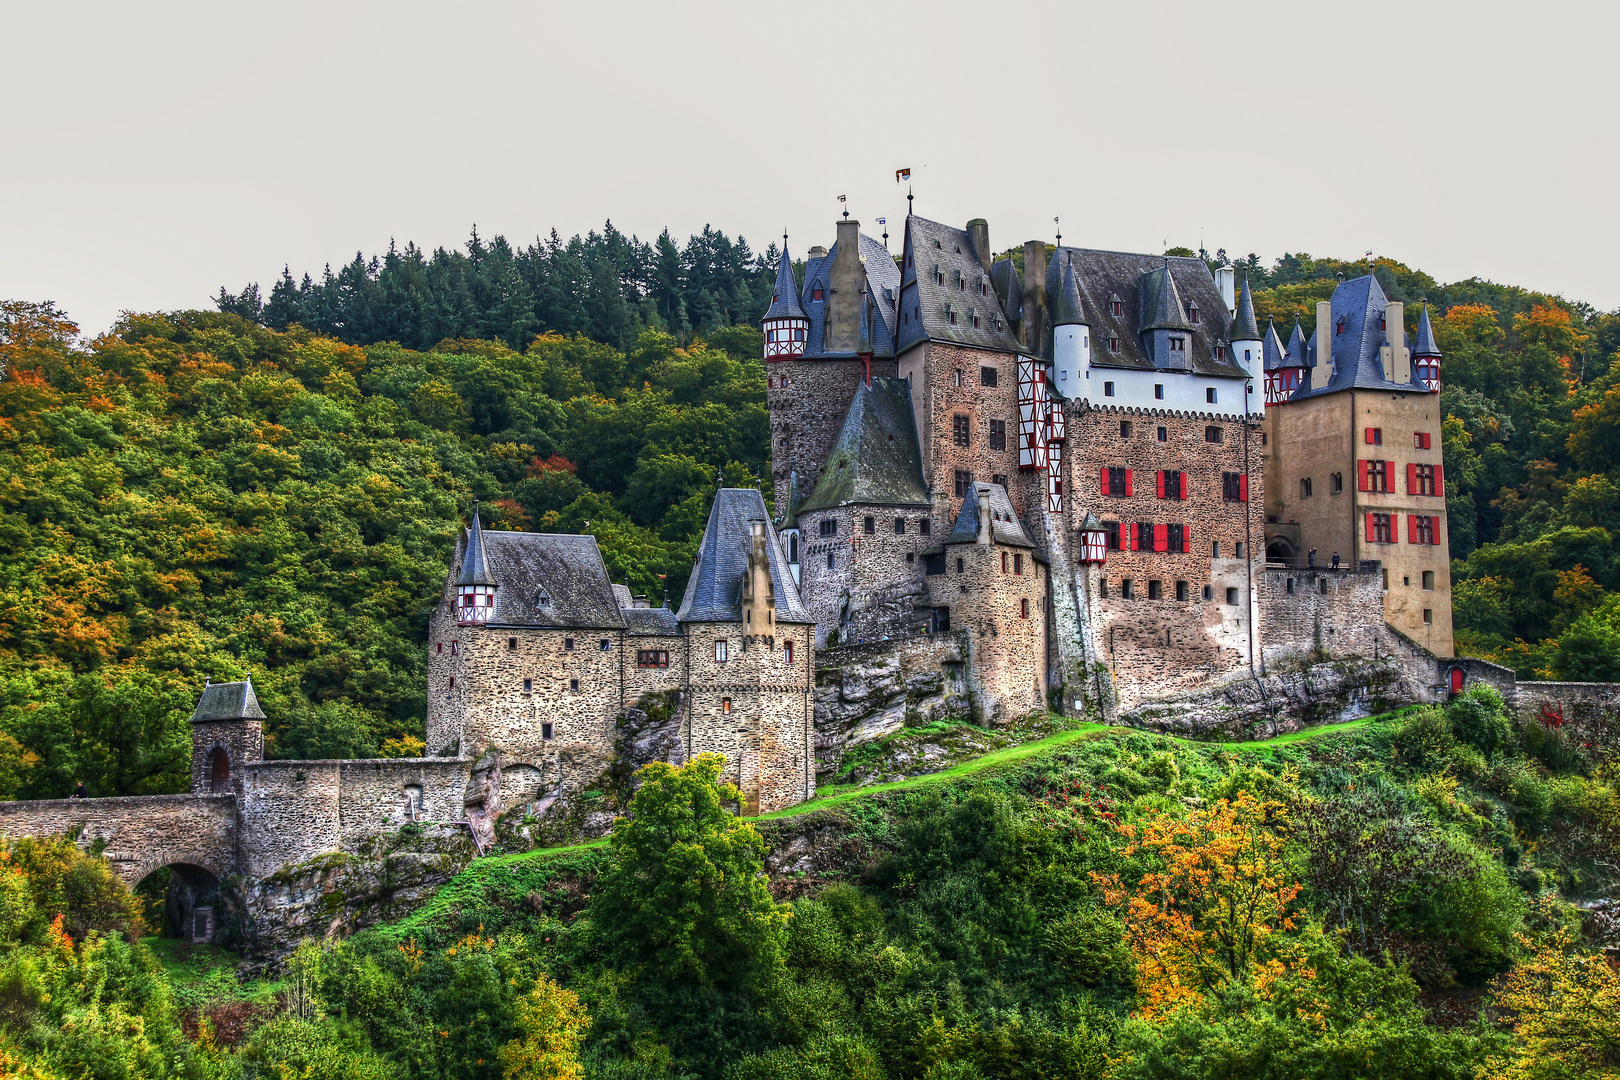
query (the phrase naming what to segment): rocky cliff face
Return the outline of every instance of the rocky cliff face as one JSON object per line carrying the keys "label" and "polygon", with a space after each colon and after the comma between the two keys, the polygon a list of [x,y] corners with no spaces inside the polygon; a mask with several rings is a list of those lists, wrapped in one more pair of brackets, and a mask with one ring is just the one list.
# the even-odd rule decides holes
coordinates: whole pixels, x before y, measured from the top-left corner
{"label": "rocky cliff face", "polygon": [[963,634],[952,633],[821,650],[818,656],[815,709],[816,749],[819,782],[838,774],[845,750],[894,734],[904,728],[945,721],[965,721],[971,714],[964,672],[967,649]]}

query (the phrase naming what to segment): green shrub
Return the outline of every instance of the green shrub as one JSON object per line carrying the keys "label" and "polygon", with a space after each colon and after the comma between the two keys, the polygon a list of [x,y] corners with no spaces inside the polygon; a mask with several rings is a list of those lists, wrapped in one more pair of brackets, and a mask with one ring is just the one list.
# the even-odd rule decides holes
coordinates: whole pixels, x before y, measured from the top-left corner
{"label": "green shrub", "polygon": [[1433,771],[1449,763],[1457,743],[1453,728],[1444,710],[1437,706],[1421,709],[1413,713],[1390,734],[1390,742],[1404,763],[1413,768],[1425,772]]}
{"label": "green shrub", "polygon": [[1538,820],[1545,818],[1552,809],[1554,798],[1553,789],[1546,779],[1532,769],[1522,767],[1514,770],[1507,785],[1506,793],[1509,800],[1529,816]]}
{"label": "green shrub", "polygon": [[1586,773],[1591,769],[1591,763],[1586,753],[1561,730],[1533,720],[1518,725],[1518,739],[1525,753],[1539,761],[1552,771]]}
{"label": "green shrub", "polygon": [[1501,693],[1490,684],[1476,683],[1452,701],[1445,711],[1457,740],[1474,747],[1489,758],[1511,742],[1512,728]]}
{"label": "green shrub", "polygon": [[1131,955],[1125,943],[1123,922],[1100,906],[1086,906],[1070,912],[1048,924],[1044,936],[1044,947],[1072,978],[1081,983],[1094,986],[1112,982],[1127,983],[1131,973]]}

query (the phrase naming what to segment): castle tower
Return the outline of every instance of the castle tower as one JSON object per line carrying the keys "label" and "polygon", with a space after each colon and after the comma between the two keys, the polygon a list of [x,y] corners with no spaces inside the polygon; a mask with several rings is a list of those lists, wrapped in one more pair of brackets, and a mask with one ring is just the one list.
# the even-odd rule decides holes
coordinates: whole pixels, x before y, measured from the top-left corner
{"label": "castle tower", "polygon": [[1239,294],[1236,311],[1231,323],[1228,340],[1232,358],[1251,378],[1262,371],[1263,340],[1257,326],[1252,297],[1248,281],[1245,275]]}
{"label": "castle tower", "polygon": [[1089,319],[1084,309],[1073,267],[1072,258],[1065,258],[1058,292],[1052,305],[1054,390],[1062,397],[1078,396],[1078,389],[1090,364],[1091,355]]}
{"label": "castle tower", "polygon": [[699,753],[718,752],[727,758],[726,777],[740,787],[744,814],[768,812],[814,796],[814,624],[801,602],[758,489],[719,489],[677,618],[689,645],[689,712],[684,736],[686,760]]}
{"label": "castle tower", "polygon": [[471,527],[468,531],[466,549],[457,583],[457,595],[455,611],[456,622],[461,625],[481,625],[489,622],[494,612],[496,584],[490,574],[485,555],[482,529],[476,503]]}
{"label": "castle tower", "polygon": [[1432,393],[1438,393],[1440,388],[1440,367],[1441,353],[1435,338],[1426,301],[1423,307],[1417,334],[1410,353],[1414,368],[1414,379]]}
{"label": "castle tower", "polygon": [[206,685],[190,721],[192,734],[191,787],[193,794],[222,794],[240,791],[240,775],[243,765],[263,760],[263,741],[262,722],[265,718],[249,680]]}
{"label": "castle tower", "polygon": [[791,260],[787,247],[787,237],[785,233],[771,305],[761,321],[765,337],[764,360],[796,358],[803,355],[806,348],[810,322],[800,303]]}

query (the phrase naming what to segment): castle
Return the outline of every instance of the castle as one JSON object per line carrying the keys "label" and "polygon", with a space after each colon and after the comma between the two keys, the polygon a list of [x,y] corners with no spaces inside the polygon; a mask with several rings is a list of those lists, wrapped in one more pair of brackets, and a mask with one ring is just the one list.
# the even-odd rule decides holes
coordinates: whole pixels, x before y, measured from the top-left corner
{"label": "castle", "polygon": [[[476,512],[459,537],[427,638],[426,757],[411,759],[263,761],[262,714],[249,682],[207,686],[194,714],[191,794],[0,804],[0,835],[74,831],[135,883],[156,867],[176,867],[178,921],[198,940],[211,940],[223,880],[248,882],[247,919],[267,924],[320,901],[285,884],[291,872],[415,827],[491,845],[502,814],[545,815],[619,764],[722,753],[746,814],[772,811],[814,797],[818,762],[853,737],[828,719],[841,701],[816,675],[875,658],[895,670],[920,664],[970,719],[993,726],[1047,711],[1137,723],[1163,703],[1230,693],[1277,712],[1264,684],[1276,669],[1364,657],[1401,667],[1409,700],[1460,690],[1473,662],[1452,662],[1443,475],[1440,462],[1439,354],[1426,309],[1409,344],[1402,305],[1388,301],[1372,276],[1345,282],[1319,307],[1311,340],[1297,323],[1288,342],[1258,327],[1248,283],[1201,260],[1030,243],[997,260],[982,218],[957,228],[910,215],[899,260],[846,216],[830,249],[811,248],[800,279],[784,246],[763,328],[774,507],[755,489],[719,489],[679,609],[654,608],[611,580],[594,537],[484,530]],[[655,715],[656,737],[627,736],[628,727]],[[860,732],[869,739],[904,722],[893,716]]]}

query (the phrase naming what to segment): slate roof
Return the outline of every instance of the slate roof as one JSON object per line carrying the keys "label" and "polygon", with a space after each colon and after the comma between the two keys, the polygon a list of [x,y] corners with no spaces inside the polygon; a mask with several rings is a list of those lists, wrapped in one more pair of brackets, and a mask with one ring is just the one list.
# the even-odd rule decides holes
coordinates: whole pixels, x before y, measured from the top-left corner
{"label": "slate roof", "polygon": [[245,681],[208,684],[200,696],[194,712],[190,722],[242,719],[264,719],[265,715],[258,703],[250,679]]}
{"label": "slate roof", "polygon": [[944,544],[976,543],[979,525],[978,493],[986,493],[990,496],[991,526],[992,538],[998,543],[1022,547],[1034,547],[1022,527],[1004,488],[999,484],[975,481],[975,498],[965,499],[952,531]]}
{"label": "slate roof", "polygon": [[[625,625],[615,593],[594,536],[488,530],[482,532],[482,546],[496,590],[491,626],[615,628]],[[466,560],[466,546],[458,544],[456,575]]]}
{"label": "slate roof", "polygon": [[[873,356],[894,356],[895,349],[896,306],[900,289],[900,272],[892,256],[880,241],[861,233],[860,252],[866,274],[867,295],[873,302],[873,312],[878,316],[869,327]],[[827,353],[825,347],[827,304],[826,298],[830,293],[830,275],[837,249],[836,241],[824,257],[808,259],[800,297],[802,310],[810,321],[805,357],[840,355]],[[816,288],[823,290],[823,300],[812,299]]]}
{"label": "slate roof", "polygon": [[486,559],[480,520],[475,503],[472,525],[465,535],[466,555],[463,559],[457,581],[457,585],[489,585],[494,583],[490,575]]}
{"label": "slate roof", "polygon": [[789,570],[759,489],[721,488],[717,493],[677,618],[681,622],[741,621],[740,597],[751,544],[750,520],[765,520],[769,542],[767,546],[777,622],[810,623],[814,621],[807,612]]}
{"label": "slate roof", "polygon": [[667,607],[654,608],[626,609],[621,611],[626,627],[626,631],[629,636],[679,636],[682,632],[675,613]]}
{"label": "slate roof", "polygon": [[992,286],[1007,318],[1013,322],[1022,321],[1022,283],[1016,267],[1010,259],[1003,259],[993,263],[991,269]]}
{"label": "slate roof", "polygon": [[1295,323],[1285,350],[1285,367],[1308,367],[1310,345],[1304,334],[1300,321],[1297,316]]}
{"label": "slate roof", "polygon": [[[1149,285],[1162,289],[1161,276],[1151,276],[1168,265],[1174,291],[1184,304],[1196,304],[1203,318],[1191,330],[1187,354],[1193,374],[1244,379],[1246,372],[1230,358],[1215,360],[1215,338],[1225,336],[1225,303],[1205,262],[1195,257],[1168,257],[1065,247],[1060,247],[1048,265],[1048,295],[1061,284],[1055,275],[1060,267],[1072,262],[1077,286],[1090,321],[1093,367],[1157,370],[1146,346],[1139,321],[1144,303],[1142,295]],[[1113,316],[1111,300],[1115,295],[1121,299],[1121,316]],[[1118,338],[1120,349],[1115,354],[1106,347],[1110,336]]]}
{"label": "slate roof", "polygon": [[1263,370],[1268,372],[1278,370],[1284,366],[1285,353],[1281,340],[1275,329],[1274,320],[1268,320],[1268,326],[1264,335],[1262,348],[1263,362]]}
{"label": "slate roof", "polygon": [[[1378,327],[1388,305],[1387,298],[1374,275],[1365,275],[1339,284],[1331,299],[1330,348],[1333,368],[1326,384],[1320,387],[1312,385],[1319,369],[1313,367],[1307,371],[1305,385],[1295,392],[1291,400],[1348,389],[1403,390],[1427,391],[1414,379],[1405,383],[1390,382],[1383,368],[1380,349],[1386,343],[1404,344],[1404,326],[1390,326],[1387,331]],[[1346,323],[1342,334],[1338,328],[1341,317]]]}
{"label": "slate roof", "polygon": [[634,598],[627,584],[613,583],[612,587],[617,605],[621,610],[633,607]]}
{"label": "slate roof", "polygon": [[805,313],[799,301],[798,288],[784,236],[784,243],[779,263],[772,303],[761,321],[785,318],[806,318]]}
{"label": "slate roof", "polygon": [[1149,271],[1140,293],[1140,315],[1139,329],[1144,332],[1159,329],[1192,331],[1192,326],[1183,307],[1180,294],[1166,259],[1165,265]]}
{"label": "slate roof", "polygon": [[1424,303],[1418,329],[1411,351],[1414,356],[1441,356],[1440,350],[1434,335],[1427,304]]}
{"label": "slate roof", "polygon": [[[995,278],[980,265],[968,231],[908,215],[905,234],[905,265],[902,272],[900,295],[901,315],[897,346],[901,351],[923,340],[943,341],[1003,352],[1022,352],[993,285]],[[980,316],[980,327],[973,327],[972,316]],[[957,321],[952,323],[948,314],[956,311]],[[943,278],[943,285],[935,279],[936,269]]]}
{"label": "slate roof", "polygon": [[1243,280],[1235,312],[1227,338],[1228,342],[1255,340],[1262,340],[1257,325],[1250,287],[1246,275]]}
{"label": "slate roof", "polygon": [[850,503],[926,507],[931,506],[921,467],[921,461],[908,384],[901,379],[873,378],[870,385],[860,384],[829,454],[820,479],[809,498],[798,507],[798,514]]}
{"label": "slate roof", "polygon": [[1071,259],[1065,258],[1063,263],[1059,287],[1051,296],[1050,306],[1051,314],[1050,322],[1053,327],[1074,324],[1090,324],[1088,319],[1075,276]]}

